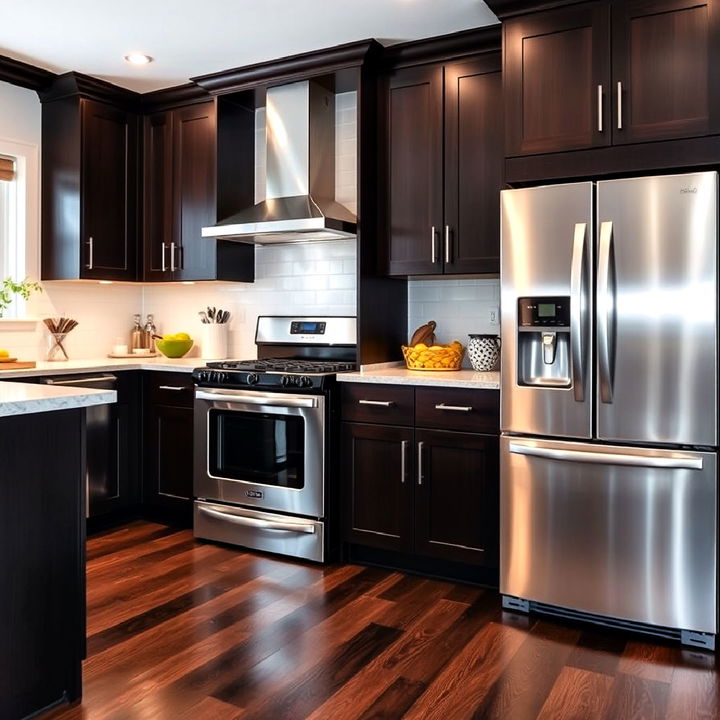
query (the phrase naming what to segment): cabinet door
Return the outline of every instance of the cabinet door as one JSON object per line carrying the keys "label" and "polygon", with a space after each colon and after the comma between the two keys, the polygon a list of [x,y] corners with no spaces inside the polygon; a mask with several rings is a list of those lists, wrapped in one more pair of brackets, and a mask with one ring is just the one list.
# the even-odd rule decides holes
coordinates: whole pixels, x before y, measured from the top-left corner
{"label": "cabinet door", "polygon": [[147,281],[164,281],[171,280],[170,257],[173,223],[173,134],[172,112],[164,112],[147,116],[144,121],[144,212],[143,235],[143,279]]}
{"label": "cabinet door", "polygon": [[498,437],[432,430],[416,430],[418,465],[415,492],[415,553],[490,567],[498,567],[498,520],[499,512],[498,489],[499,478],[498,461]]}
{"label": "cabinet door", "polygon": [[81,181],[82,229],[80,256],[81,278],[131,280],[136,279],[136,179],[137,117],[99,102],[81,99],[82,172]]}
{"label": "cabinet door", "polygon": [[344,522],[343,535],[345,541],[395,551],[410,551],[412,547],[412,488],[413,466],[412,454],[413,430],[409,428],[351,423],[342,423],[342,490],[344,510]]}
{"label": "cabinet door", "polygon": [[193,429],[192,384],[188,375],[150,373],[150,377],[146,376],[144,388],[145,416],[143,436],[144,450],[143,501],[150,513],[164,520],[189,527],[192,523],[193,471]]}
{"label": "cabinet door", "polygon": [[502,184],[504,156],[502,114],[502,83],[500,69],[500,53],[483,60],[445,66],[445,217],[443,253],[445,273],[499,273],[500,191]]}
{"label": "cabinet door", "polygon": [[174,280],[211,280],[216,278],[216,240],[200,236],[202,227],[214,224],[216,220],[216,162],[215,158],[216,142],[216,119],[214,102],[207,102],[174,111],[173,156],[173,204],[174,212],[173,245],[169,256]]}
{"label": "cabinet door", "polygon": [[388,92],[388,207],[389,275],[429,274],[442,272],[441,234],[443,219],[443,148],[442,128],[443,124],[442,67],[424,67],[399,70],[390,77]]}
{"label": "cabinet door", "polygon": [[720,128],[720,21],[717,17],[720,7],[714,0],[627,0],[613,3],[613,100],[615,104],[612,123],[613,143],[618,144],[697,136],[718,132]]}
{"label": "cabinet door", "polygon": [[606,2],[592,2],[511,19],[503,23],[506,143],[506,155],[512,156],[563,151],[609,145],[611,133],[609,127],[610,70],[609,9]]}

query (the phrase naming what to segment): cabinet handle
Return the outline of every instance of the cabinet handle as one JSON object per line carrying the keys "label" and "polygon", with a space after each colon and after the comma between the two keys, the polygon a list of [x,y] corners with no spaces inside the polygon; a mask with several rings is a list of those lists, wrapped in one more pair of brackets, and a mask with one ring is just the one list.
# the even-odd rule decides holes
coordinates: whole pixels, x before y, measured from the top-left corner
{"label": "cabinet handle", "polygon": [[173,241],[170,245],[170,269],[172,273],[176,270],[175,261],[175,253],[176,245]]}
{"label": "cabinet handle", "polygon": [[422,486],[423,482],[423,450],[425,444],[423,440],[418,443],[418,485]]}
{"label": "cabinet handle", "polygon": [[188,389],[190,389],[182,386],[180,386],[161,385],[157,387],[161,390],[176,391],[183,391]]}
{"label": "cabinet handle", "polygon": [[161,270],[163,273],[166,272],[166,251],[167,245],[164,243],[162,243],[161,260]]}
{"label": "cabinet handle", "polygon": [[395,406],[395,401],[385,401],[369,400],[361,399],[357,401],[359,405],[366,405],[387,407],[391,407]]}
{"label": "cabinet handle", "polygon": [[435,226],[431,226],[431,261],[434,265],[437,261],[436,242],[436,230]]}
{"label": "cabinet handle", "polygon": [[618,115],[617,130],[623,130],[622,113],[622,82],[618,80],[617,87],[617,101]]}
{"label": "cabinet handle", "polygon": [[407,459],[408,441],[403,440],[405,441],[401,441],[401,484],[404,484],[406,479],[407,465]]}
{"label": "cabinet handle", "polygon": [[89,249],[88,254],[89,257],[87,265],[87,269],[92,270],[94,265],[94,240],[92,236],[90,236],[87,244]]}
{"label": "cabinet handle", "polygon": [[450,226],[446,224],[445,229],[445,263],[448,264],[451,262],[451,257],[450,234]]}
{"label": "cabinet handle", "polygon": [[597,87],[597,95],[598,117],[598,131],[603,133],[603,85],[599,84]]}
{"label": "cabinet handle", "polygon": [[473,407],[471,406],[460,406],[446,405],[445,403],[441,403],[435,406],[435,410],[442,410],[464,412],[468,412],[472,411]]}

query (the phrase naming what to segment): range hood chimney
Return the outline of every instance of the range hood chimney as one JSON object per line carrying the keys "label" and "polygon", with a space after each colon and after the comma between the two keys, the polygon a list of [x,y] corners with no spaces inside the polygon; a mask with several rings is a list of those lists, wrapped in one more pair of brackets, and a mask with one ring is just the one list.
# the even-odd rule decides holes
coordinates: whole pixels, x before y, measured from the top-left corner
{"label": "range hood chimney", "polygon": [[333,93],[315,81],[304,81],[268,89],[266,99],[267,156],[266,199],[219,222],[214,226],[202,228],[202,237],[229,238],[262,244],[325,240],[352,237],[356,235],[356,216],[335,200],[335,99]]}

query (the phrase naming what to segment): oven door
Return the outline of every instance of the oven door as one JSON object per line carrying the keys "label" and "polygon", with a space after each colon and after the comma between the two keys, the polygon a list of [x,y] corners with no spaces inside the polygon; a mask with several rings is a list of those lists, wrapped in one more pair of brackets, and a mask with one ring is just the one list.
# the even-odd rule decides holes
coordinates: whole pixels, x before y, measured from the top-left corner
{"label": "oven door", "polygon": [[198,388],[195,397],[195,452],[194,493],[197,498],[243,505],[318,518],[324,517],[325,440],[324,436],[325,398],[321,396],[270,392]]}

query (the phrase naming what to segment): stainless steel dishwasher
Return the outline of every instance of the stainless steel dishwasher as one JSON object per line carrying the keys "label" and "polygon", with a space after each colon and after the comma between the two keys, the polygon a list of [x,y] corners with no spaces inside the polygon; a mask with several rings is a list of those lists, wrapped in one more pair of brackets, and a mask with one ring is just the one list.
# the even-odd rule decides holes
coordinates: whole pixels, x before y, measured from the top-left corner
{"label": "stainless steel dishwasher", "polygon": [[[118,422],[114,422],[112,404],[86,407],[86,517],[96,514],[107,501],[118,497],[120,493],[119,480],[121,476],[119,469],[120,458],[116,450],[119,446],[118,436],[119,430]],[[84,376],[74,376],[70,378],[54,377],[43,378],[40,383],[50,385],[106,390],[117,390],[117,379],[115,375],[103,373]]]}

